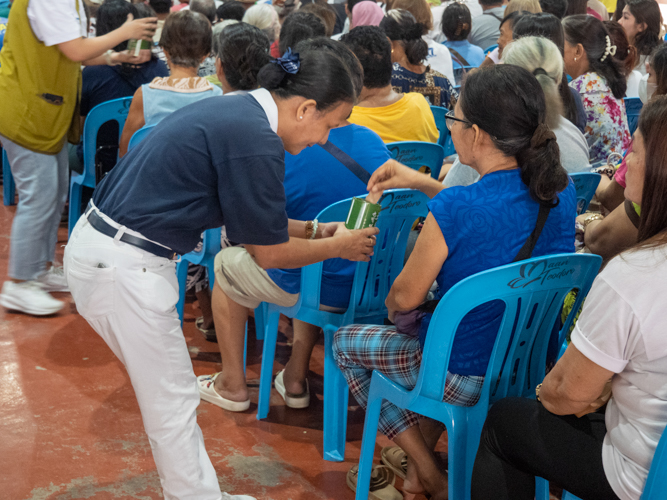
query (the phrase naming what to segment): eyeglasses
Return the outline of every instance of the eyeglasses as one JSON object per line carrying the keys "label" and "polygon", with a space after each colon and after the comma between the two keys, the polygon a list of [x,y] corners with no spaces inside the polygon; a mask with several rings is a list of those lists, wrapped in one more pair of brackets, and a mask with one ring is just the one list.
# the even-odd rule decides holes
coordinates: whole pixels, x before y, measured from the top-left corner
{"label": "eyeglasses", "polygon": [[455,113],[453,110],[448,112],[445,116],[446,120],[446,124],[447,128],[451,131],[452,127],[453,126],[455,121],[456,121],[470,125],[472,125],[472,123],[466,120],[455,117]]}

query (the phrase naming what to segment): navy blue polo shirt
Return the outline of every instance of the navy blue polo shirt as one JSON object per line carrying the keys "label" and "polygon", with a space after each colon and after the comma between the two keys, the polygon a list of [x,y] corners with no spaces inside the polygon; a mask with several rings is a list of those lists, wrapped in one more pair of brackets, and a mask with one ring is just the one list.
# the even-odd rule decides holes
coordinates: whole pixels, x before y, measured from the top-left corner
{"label": "navy blue polo shirt", "polygon": [[[272,129],[264,107],[250,94],[207,98],[180,109],[161,121],[147,138],[121,159],[95,190],[93,200],[98,209],[116,222],[182,254],[192,251],[200,240],[201,233],[206,229],[226,226],[228,239],[240,243],[262,245],[280,244],[289,240],[284,187],[284,149],[281,139]],[[278,113],[268,91],[258,90],[263,93],[263,102],[269,101],[273,113]]]}

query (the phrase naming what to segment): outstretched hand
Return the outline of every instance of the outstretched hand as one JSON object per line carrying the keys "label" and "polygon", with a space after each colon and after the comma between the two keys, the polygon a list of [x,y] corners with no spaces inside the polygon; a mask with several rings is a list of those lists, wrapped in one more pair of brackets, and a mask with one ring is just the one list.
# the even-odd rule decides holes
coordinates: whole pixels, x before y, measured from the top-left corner
{"label": "outstretched hand", "polygon": [[140,50],[138,57],[134,55],[134,51],[130,51],[126,50],[121,52],[116,53],[112,56],[114,63],[122,63],[134,65],[139,65],[150,61],[152,54],[151,50],[145,49]]}
{"label": "outstretched hand", "polygon": [[379,228],[371,227],[359,230],[348,230],[343,223],[339,223],[338,227],[333,236],[339,244],[339,257],[351,261],[370,261],[376,241],[375,235],[379,233]]}
{"label": "outstretched hand", "polygon": [[369,194],[367,200],[374,203],[380,198],[384,190],[390,189],[409,188],[418,188],[420,179],[423,174],[392,159],[390,159],[373,173],[367,187]]}
{"label": "outstretched hand", "polygon": [[152,41],[154,35],[157,28],[157,23],[158,19],[156,17],[140,18],[135,20],[132,14],[128,14],[126,22],[121,27],[124,31],[125,39],[127,40],[134,39]]}

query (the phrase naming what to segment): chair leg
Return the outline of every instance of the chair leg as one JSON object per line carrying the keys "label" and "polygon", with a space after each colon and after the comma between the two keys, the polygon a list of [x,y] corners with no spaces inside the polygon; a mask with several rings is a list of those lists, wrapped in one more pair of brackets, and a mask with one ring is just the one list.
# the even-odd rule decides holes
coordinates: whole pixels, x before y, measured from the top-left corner
{"label": "chair leg", "polygon": [[549,500],[549,482],[544,479],[540,477],[536,477],[536,492],[535,496],[536,500]]}
{"label": "chair leg", "polygon": [[256,337],[257,340],[264,340],[266,315],[267,313],[268,305],[263,302],[255,309],[254,314]]}
{"label": "chair leg", "polygon": [[71,182],[70,185],[69,204],[68,219],[68,236],[71,236],[73,229],[81,215],[82,188],[82,184]]}
{"label": "chair leg", "polygon": [[464,420],[460,418],[455,420],[454,424],[448,427],[448,453],[449,457],[448,466],[449,494],[449,498],[456,499],[470,498],[471,469],[468,473],[467,438],[468,427]]}
{"label": "chair leg", "polygon": [[187,278],[188,266],[189,262],[186,260],[182,260],[177,263],[176,267],[176,271],[179,288],[179,299],[176,307],[181,321],[181,328],[183,324],[184,310],[184,305],[186,292]]}
{"label": "chair leg", "polygon": [[257,418],[259,420],[266,418],[270,408],[270,399],[273,377],[273,368],[278,330],[278,326],[280,315],[279,311],[271,311],[266,319],[261,366]]}
{"label": "chair leg", "polygon": [[325,345],[324,388],[324,428],[323,437],[324,459],[330,461],[343,461],[344,457],[346,434],[349,389],[346,380],[337,365],[333,356],[332,344],[336,328],[328,327],[324,329]]}
{"label": "chair leg", "polygon": [[382,397],[377,399],[369,400],[365,417],[357,482],[357,487],[355,500],[367,500],[369,496],[369,491],[378,426],[382,402]]}
{"label": "chair leg", "polygon": [[2,149],[2,157],[3,179],[3,204],[6,206],[10,206],[15,204],[15,185],[6,152]]}

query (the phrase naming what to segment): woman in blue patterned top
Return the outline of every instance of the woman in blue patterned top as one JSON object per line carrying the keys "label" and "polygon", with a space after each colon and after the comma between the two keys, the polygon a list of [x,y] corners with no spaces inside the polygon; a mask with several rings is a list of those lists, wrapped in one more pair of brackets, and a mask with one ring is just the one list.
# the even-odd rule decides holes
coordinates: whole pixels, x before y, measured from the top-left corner
{"label": "woman in blue patterned top", "polygon": [[[377,195],[384,189],[404,187],[418,188],[431,197],[429,214],[409,260],[395,281],[386,300],[390,318],[397,326],[352,325],[339,329],[334,339],[334,355],[357,401],[366,406],[372,372],[375,368],[406,388],[414,388],[419,371],[429,315],[421,319],[421,325],[407,324],[435,281],[439,288],[435,298],[441,297],[458,282],[474,274],[513,262],[536,225],[537,215],[542,204],[551,208],[532,255],[539,256],[574,251],[575,190],[560,162],[555,136],[545,123],[546,109],[544,93],[535,77],[525,69],[510,65],[498,65],[471,73],[454,111],[448,114],[447,124],[459,156],[482,176],[478,183],[469,186],[445,188],[436,181],[391,161],[374,173],[369,184],[371,195]],[[443,399],[451,404],[470,406],[477,402],[504,309],[503,303],[489,302],[472,310],[460,323],[452,348]],[[380,419],[380,430],[404,450],[409,458],[403,492],[417,493],[428,492],[434,500],[447,498],[447,478],[432,453],[442,430],[440,424],[384,402]],[[382,450],[386,461],[400,471],[400,461],[391,461],[402,452]]]}
{"label": "woman in blue patterned top", "polygon": [[458,98],[458,94],[447,77],[424,64],[429,52],[428,46],[422,38],[423,25],[417,22],[412,14],[405,10],[397,9],[389,11],[380,24],[380,27],[391,41],[392,45],[392,60],[393,66],[391,83],[395,90],[402,93],[417,92],[423,94],[432,105],[453,109],[454,102]]}

